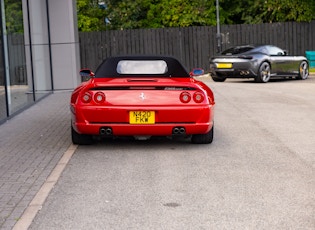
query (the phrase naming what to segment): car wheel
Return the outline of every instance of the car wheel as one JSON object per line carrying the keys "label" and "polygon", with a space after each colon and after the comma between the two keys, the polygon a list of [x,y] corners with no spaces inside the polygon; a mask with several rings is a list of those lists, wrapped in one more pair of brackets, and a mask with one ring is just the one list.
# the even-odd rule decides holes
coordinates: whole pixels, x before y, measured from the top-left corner
{"label": "car wheel", "polygon": [[191,143],[198,144],[208,144],[212,143],[213,139],[214,127],[213,125],[211,129],[208,133],[204,134],[198,134],[192,135],[191,141],[193,142]]}
{"label": "car wheel", "polygon": [[71,132],[72,142],[73,144],[82,145],[88,145],[92,144],[92,136],[90,135],[80,134],[75,131],[71,125]]}
{"label": "car wheel", "polygon": [[215,76],[211,76],[213,80],[213,81],[218,82],[224,82],[226,79],[226,77]]}
{"label": "car wheel", "polygon": [[260,66],[258,72],[257,77],[256,75],[255,81],[261,83],[267,83],[270,79],[271,71],[270,64],[267,62],[263,62]]}
{"label": "car wheel", "polygon": [[300,64],[299,70],[299,74],[297,78],[297,79],[304,80],[308,78],[309,74],[309,67],[307,62],[306,61],[302,61]]}

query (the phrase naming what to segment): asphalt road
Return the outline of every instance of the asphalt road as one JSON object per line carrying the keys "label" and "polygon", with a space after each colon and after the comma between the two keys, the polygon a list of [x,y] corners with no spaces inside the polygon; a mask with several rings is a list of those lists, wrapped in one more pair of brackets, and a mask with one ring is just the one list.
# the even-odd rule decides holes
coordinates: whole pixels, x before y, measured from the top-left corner
{"label": "asphalt road", "polygon": [[62,175],[33,222],[30,229],[152,229],[304,229],[315,229],[315,76],[305,81],[287,80],[273,81],[266,84],[258,84],[250,80],[228,80],[223,83],[216,83],[209,79],[204,79],[214,91],[216,99],[216,106],[214,140],[211,145],[195,145],[186,140],[174,140],[164,139],[144,141],[122,140],[108,141],[89,146],[79,146],[70,161]]}

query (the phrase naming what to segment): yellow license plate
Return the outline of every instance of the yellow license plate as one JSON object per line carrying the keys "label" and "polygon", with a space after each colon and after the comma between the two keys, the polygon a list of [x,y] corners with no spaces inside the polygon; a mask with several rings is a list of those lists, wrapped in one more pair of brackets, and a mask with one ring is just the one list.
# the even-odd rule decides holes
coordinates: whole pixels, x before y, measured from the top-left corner
{"label": "yellow license plate", "polygon": [[224,69],[228,68],[232,68],[232,63],[217,63],[217,68],[226,68]]}
{"label": "yellow license plate", "polygon": [[132,124],[155,124],[155,111],[130,111],[129,114],[129,123]]}

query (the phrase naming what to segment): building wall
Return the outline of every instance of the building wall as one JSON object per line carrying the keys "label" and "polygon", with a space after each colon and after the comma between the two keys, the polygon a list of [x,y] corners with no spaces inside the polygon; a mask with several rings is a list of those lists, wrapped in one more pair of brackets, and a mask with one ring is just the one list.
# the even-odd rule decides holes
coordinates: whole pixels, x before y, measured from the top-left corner
{"label": "building wall", "polygon": [[[25,24],[30,26],[30,33],[25,33],[26,45],[30,45],[32,49],[35,86],[37,90],[45,90],[49,87],[54,90],[72,89],[79,84],[80,79],[78,74],[80,63],[79,46],[76,15],[76,1],[72,0],[49,0],[45,1],[41,0],[34,0],[30,1],[24,0],[25,4],[25,15],[24,20]],[[27,17],[27,12],[30,15]],[[31,76],[30,71],[28,76]]]}
{"label": "building wall", "polygon": [[[19,112],[55,90],[63,90],[74,89],[80,82],[80,78],[78,73],[80,66],[79,41],[78,37],[76,13],[76,0],[31,0],[9,1],[0,0],[1,13],[0,30],[0,115],[0,123],[13,116]],[[22,17],[13,18],[10,9],[18,9],[16,13]]]}
{"label": "building wall", "polygon": [[54,83],[53,88],[57,90],[64,89],[72,89],[79,84],[80,80],[78,72],[80,67],[80,61],[79,44],[77,24],[76,7],[76,1],[70,0],[49,0],[49,6],[48,4],[49,12],[50,32],[51,44],[52,58],[53,80]]}

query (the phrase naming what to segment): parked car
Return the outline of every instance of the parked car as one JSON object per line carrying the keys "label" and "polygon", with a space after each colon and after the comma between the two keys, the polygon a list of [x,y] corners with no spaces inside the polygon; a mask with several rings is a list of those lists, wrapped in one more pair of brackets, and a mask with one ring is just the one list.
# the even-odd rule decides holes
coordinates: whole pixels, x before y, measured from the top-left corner
{"label": "parked car", "polygon": [[72,93],[70,106],[71,110],[71,122],[72,143],[77,144],[91,144],[93,136],[106,137],[132,136],[137,139],[148,139],[153,136],[183,136],[191,138],[192,143],[211,143],[213,139],[213,124],[215,103],[213,91],[204,83],[195,78],[205,72],[201,69],[195,69],[189,74],[178,60],[172,57],[160,56],[119,56],[107,58],[97,69],[95,74],[89,69],[84,69],[80,71],[81,76],[91,78],[77,87]]}
{"label": "parked car", "polygon": [[254,78],[256,82],[264,83],[268,82],[271,78],[278,77],[294,77],[303,80],[307,79],[309,75],[309,64],[305,56],[289,56],[287,52],[278,47],[271,45],[245,45],[243,46],[238,46],[232,47],[224,51],[218,56],[212,57],[210,60],[210,73],[214,81],[218,82],[222,82],[226,80],[226,78]]}

